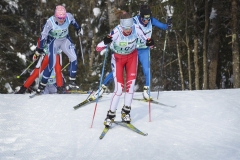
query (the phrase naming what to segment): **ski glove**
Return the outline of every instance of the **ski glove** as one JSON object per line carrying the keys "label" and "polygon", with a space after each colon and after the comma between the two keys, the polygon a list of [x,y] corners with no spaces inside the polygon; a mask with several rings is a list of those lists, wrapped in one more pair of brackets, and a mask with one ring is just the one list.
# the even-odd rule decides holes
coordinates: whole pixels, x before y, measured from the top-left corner
{"label": "ski glove", "polygon": [[33,61],[36,61],[38,59],[39,55],[38,51],[37,53],[36,51],[32,58]]}
{"label": "ski glove", "polygon": [[171,17],[167,17],[167,22],[168,30],[171,30],[172,28],[172,18]]}
{"label": "ski glove", "polygon": [[112,37],[109,35],[108,35],[103,39],[105,40],[103,40],[105,45],[106,45],[112,42]]}
{"label": "ski glove", "polygon": [[36,52],[40,55],[45,54],[44,50],[37,47],[36,50]]}
{"label": "ski glove", "polygon": [[79,36],[83,35],[83,29],[80,28],[76,30],[76,35]]}
{"label": "ski glove", "polygon": [[146,42],[146,46],[153,46],[154,44],[154,40],[150,38],[148,38]]}

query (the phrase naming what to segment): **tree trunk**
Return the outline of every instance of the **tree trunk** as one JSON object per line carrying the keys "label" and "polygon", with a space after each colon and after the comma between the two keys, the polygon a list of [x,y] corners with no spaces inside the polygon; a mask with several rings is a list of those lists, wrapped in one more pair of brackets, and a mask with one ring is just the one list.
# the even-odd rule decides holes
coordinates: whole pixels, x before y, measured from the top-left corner
{"label": "tree trunk", "polygon": [[178,34],[175,30],[174,33],[175,31],[176,41],[176,46],[178,57],[178,62],[180,75],[181,83],[182,90],[185,90],[184,84],[184,80],[182,68],[181,59],[181,54],[179,48]]}
{"label": "tree trunk", "polygon": [[220,46],[220,35],[219,30],[220,22],[219,18],[220,18],[221,5],[222,7],[221,3],[218,3],[218,0],[214,0],[216,1],[213,4],[213,8],[216,9],[217,12],[216,17],[211,20],[212,31],[209,37],[208,56],[209,54],[209,68],[208,72],[209,80],[209,89],[215,89],[217,85],[216,84],[217,71],[218,61]]}
{"label": "tree trunk", "polygon": [[208,78],[207,73],[208,69],[206,68],[208,68],[207,55],[207,47],[208,41],[209,25],[209,5],[208,0],[205,0],[205,26],[204,30],[203,45],[203,89],[208,89]]}
{"label": "tree trunk", "polygon": [[232,48],[233,64],[233,74],[234,78],[233,85],[234,88],[240,88],[239,71],[239,53],[238,36],[238,20],[237,15],[238,11],[237,4],[237,0],[233,0],[231,1],[232,3]]}
{"label": "tree trunk", "polygon": [[198,90],[200,89],[199,82],[199,73],[198,58],[198,31],[197,26],[198,28],[198,23],[197,23],[198,21],[197,14],[195,10],[195,3],[192,1],[190,1],[192,13],[193,15],[193,21],[194,31],[193,35],[194,45],[194,58],[195,74],[195,89]]}
{"label": "tree trunk", "polygon": [[188,8],[187,1],[189,0],[185,0],[186,8],[186,16],[185,22],[186,20],[185,27],[185,32],[186,38],[185,36],[186,42],[187,51],[188,59],[188,69],[189,85],[189,90],[192,90],[192,83],[191,68],[191,53],[189,45],[189,41],[188,28],[188,19],[187,17],[189,17],[188,12]]}
{"label": "tree trunk", "polygon": [[115,2],[114,1],[112,2],[109,0],[107,1],[108,7],[108,15],[110,30],[112,30],[116,25],[116,19],[117,21],[115,14],[114,15]]}
{"label": "tree trunk", "polygon": [[[96,35],[94,27],[92,30],[93,34],[91,49],[89,60],[89,69],[93,69],[92,68],[94,57],[95,49]],[[90,1],[90,7],[89,5],[90,11],[90,15],[89,13],[91,20],[93,16],[94,18],[93,8],[95,5],[95,1],[93,0]],[[91,23],[90,19],[89,21],[89,28],[91,28],[93,27],[90,27]]]}

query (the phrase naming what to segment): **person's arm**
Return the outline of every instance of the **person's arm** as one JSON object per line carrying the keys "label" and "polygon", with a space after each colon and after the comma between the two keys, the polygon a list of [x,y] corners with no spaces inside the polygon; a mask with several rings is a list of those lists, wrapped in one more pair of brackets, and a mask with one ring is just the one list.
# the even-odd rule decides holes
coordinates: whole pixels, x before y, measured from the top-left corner
{"label": "person's arm", "polygon": [[143,32],[138,25],[136,25],[136,29],[138,37],[143,40],[146,41],[146,46],[153,46],[154,44],[154,40],[151,38],[147,38]]}
{"label": "person's arm", "polygon": [[77,23],[75,19],[71,13],[67,13],[67,17],[68,17],[70,23],[73,25],[76,30],[81,29],[80,25]]}
{"label": "person's arm", "polygon": [[136,32],[138,36],[138,38],[143,39],[141,40],[146,41],[148,39],[145,35],[141,28],[136,24],[135,23]]}
{"label": "person's arm", "polygon": [[76,31],[76,33],[78,36],[83,35],[83,30],[79,24],[77,23],[75,19],[71,13],[67,13],[67,15],[71,24],[73,25]]}
{"label": "person's arm", "polygon": [[167,30],[168,29],[168,25],[157,20],[156,18],[152,17],[151,20],[152,25],[158,28],[163,30]]}
{"label": "person's arm", "polygon": [[108,45],[104,43],[109,43],[107,44],[112,43],[111,42],[116,40],[119,36],[119,34],[117,30],[116,32],[115,28],[110,34],[103,38],[105,39],[99,43],[96,48],[96,51],[100,52],[107,47],[107,46]]}
{"label": "person's arm", "polygon": [[39,49],[43,49],[49,33],[52,29],[52,25],[50,21],[50,19],[48,19],[44,26],[42,31],[41,34],[39,43],[38,47]]}

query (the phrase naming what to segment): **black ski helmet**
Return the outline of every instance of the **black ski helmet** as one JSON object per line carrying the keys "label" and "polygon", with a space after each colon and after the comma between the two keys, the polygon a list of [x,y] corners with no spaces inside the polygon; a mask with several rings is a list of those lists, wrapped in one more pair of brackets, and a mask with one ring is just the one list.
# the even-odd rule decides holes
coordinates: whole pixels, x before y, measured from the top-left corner
{"label": "black ski helmet", "polygon": [[147,5],[142,5],[140,9],[140,17],[145,18],[151,18],[152,14],[150,7]]}

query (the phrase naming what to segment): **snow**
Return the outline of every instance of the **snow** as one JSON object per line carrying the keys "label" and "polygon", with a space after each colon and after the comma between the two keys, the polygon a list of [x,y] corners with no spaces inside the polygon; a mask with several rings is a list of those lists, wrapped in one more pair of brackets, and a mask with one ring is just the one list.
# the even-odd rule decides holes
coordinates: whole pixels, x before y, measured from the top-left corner
{"label": "snow", "polygon": [[214,8],[212,8],[211,13],[209,18],[212,20],[212,19],[216,18],[217,14],[217,10]]}
{"label": "snow", "polygon": [[26,59],[26,55],[24,54],[19,53],[21,52],[17,52],[17,56],[25,61],[24,62],[28,61]]}
{"label": "snow", "polygon": [[98,17],[101,13],[100,8],[93,8],[93,12],[95,17]]}
{"label": "snow", "polygon": [[[240,100],[239,102],[240,89],[226,89],[224,90],[180,91],[165,91],[160,93],[158,101],[165,104],[172,105],[178,105],[174,108],[151,104],[151,123],[149,120],[148,103],[139,101],[133,101],[131,114],[132,120],[132,124],[144,132],[148,132],[148,136],[143,136],[136,133],[121,126],[114,125],[101,141],[99,137],[104,127],[103,122],[110,104],[111,94],[104,94],[103,98],[99,100],[92,128],[91,127],[92,119],[96,102],[76,110],[72,107],[85,99],[89,95],[79,94],[63,95],[59,94],[43,95],[30,99],[28,94],[22,95],[4,94],[0,94],[0,160],[6,160],[10,159],[19,160],[44,160],[48,159],[55,160],[63,159],[68,160],[102,160],[106,159],[113,160],[135,160],[133,159],[144,160],[148,159],[155,160],[235,160],[240,159]],[[120,120],[120,113],[124,100],[122,95],[118,107],[116,120]],[[142,98],[141,92],[134,93],[134,98]],[[152,97],[156,99],[157,93],[151,93]]]}

